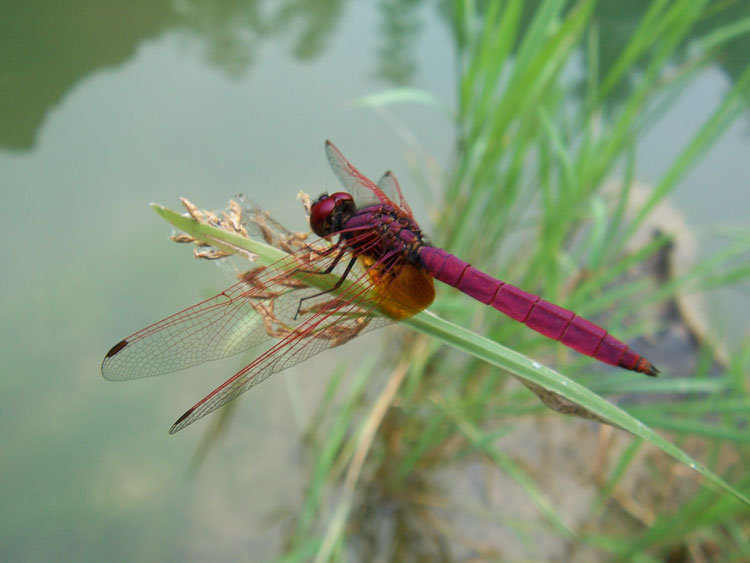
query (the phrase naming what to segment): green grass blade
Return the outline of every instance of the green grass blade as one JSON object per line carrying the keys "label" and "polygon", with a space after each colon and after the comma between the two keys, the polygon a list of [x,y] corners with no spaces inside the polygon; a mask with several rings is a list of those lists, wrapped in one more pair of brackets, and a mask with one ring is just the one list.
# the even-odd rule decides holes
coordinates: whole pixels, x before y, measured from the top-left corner
{"label": "green grass blade", "polygon": [[649,442],[669,455],[703,475],[710,484],[750,506],[750,499],[679,448],[665,439],[623,410],[570,379],[512,350],[506,348],[497,343],[442,319],[429,312],[423,312],[403,323],[486,362],[506,370],[522,381],[526,381],[562,396],[597,416]]}

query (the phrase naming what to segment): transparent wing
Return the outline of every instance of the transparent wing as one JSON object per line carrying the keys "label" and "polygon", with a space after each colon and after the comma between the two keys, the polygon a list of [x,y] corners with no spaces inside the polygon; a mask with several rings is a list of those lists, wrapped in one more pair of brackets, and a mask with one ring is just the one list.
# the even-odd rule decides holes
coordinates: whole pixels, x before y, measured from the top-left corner
{"label": "transparent wing", "polygon": [[[146,377],[177,371],[209,361],[237,354],[272,338],[279,327],[268,324],[268,311],[273,310],[274,319],[283,326],[297,323],[294,317],[299,299],[321,292],[291,278],[288,273],[298,262],[294,256],[288,256],[270,267],[252,270],[243,275],[243,279],[228,289],[211,298],[166,318],[131,335],[114,346],[107,354],[102,364],[102,374],[106,379],[116,381]],[[331,256],[311,267],[325,268]]]}
{"label": "transparent wing", "polygon": [[413,219],[413,214],[411,209],[404,197],[400,188],[400,185],[394,174],[390,171],[387,171],[380,179],[377,184],[380,189],[394,202],[398,202],[398,206],[410,217]]}
{"label": "transparent wing", "polygon": [[326,154],[330,165],[334,173],[342,185],[354,198],[356,205],[361,208],[382,203],[397,206],[381,189],[370,180],[359,172],[330,141],[326,141],[325,146]]}
{"label": "transparent wing", "polygon": [[309,233],[299,232],[292,232],[272,218],[269,212],[264,210],[243,195],[238,195],[237,200],[242,207],[239,220],[248,237],[265,241],[267,244],[291,254],[306,248],[308,244],[307,237]]}
{"label": "transparent wing", "polygon": [[254,204],[241,197],[242,208],[236,207],[228,217],[242,225],[235,230],[264,240],[269,244],[286,251],[290,255],[266,268],[256,268],[242,274],[239,282],[214,297],[168,317],[131,335],[114,346],[107,354],[102,364],[102,374],[107,379],[116,381],[152,376],[181,370],[195,365],[240,353],[273,337],[273,331],[279,329],[268,325],[268,309],[272,309],[278,322],[284,325],[295,324],[296,307],[300,300],[321,291],[292,277],[290,273],[299,268],[311,271],[324,271],[335,258],[335,254],[322,255],[311,252],[304,233],[293,233],[282,226]]}
{"label": "transparent wing", "polygon": [[[218,295],[164,319],[124,339],[108,352],[102,364],[102,374],[108,380],[126,380],[177,371],[208,361],[233,355],[271,340],[277,341],[253,361],[194,406],[177,421],[170,431],[174,433],[226,403],[273,374],[301,362],[322,351],[345,343],[366,331],[390,324],[394,320],[373,309],[380,306],[377,297],[381,295],[378,278],[368,273],[368,268],[378,267],[358,260],[339,292],[323,292],[310,284],[312,278],[320,279],[319,274],[309,273],[299,281],[290,274],[301,267],[306,271],[321,272],[337,264],[333,271],[340,274],[352,256],[350,249],[335,245],[327,252],[313,252],[307,246],[266,268],[257,268],[243,274],[240,281]],[[361,234],[362,248],[375,234]],[[282,227],[276,234],[289,234]],[[344,260],[336,260],[340,253]]]}
{"label": "transparent wing", "polygon": [[288,326],[275,335],[282,339],[187,411],[170,429],[170,433],[175,433],[220,407],[274,374],[299,363],[327,349],[341,345],[367,331],[390,324],[393,320],[375,313],[364,300],[373,288],[364,274],[344,293],[334,297],[329,294],[305,301],[304,309],[300,317],[304,320],[295,326]]}

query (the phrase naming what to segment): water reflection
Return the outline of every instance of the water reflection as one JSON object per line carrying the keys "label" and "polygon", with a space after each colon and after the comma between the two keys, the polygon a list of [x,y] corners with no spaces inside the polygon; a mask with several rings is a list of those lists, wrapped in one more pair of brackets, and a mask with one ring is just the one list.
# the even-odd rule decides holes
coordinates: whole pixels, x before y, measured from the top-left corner
{"label": "water reflection", "polygon": [[168,1],[137,0],[126,3],[77,2],[63,3],[52,0],[43,0],[33,4],[19,3],[5,3],[0,21],[0,51],[2,58],[0,71],[0,145],[17,149],[28,149],[34,145],[39,128],[45,116],[81,78],[101,69],[114,66],[132,57],[138,44],[145,39],[160,34],[174,16]]}
{"label": "water reflection", "polygon": [[290,55],[297,60],[304,61],[313,59],[322,53],[343,15],[345,0],[320,0],[311,2],[254,0],[255,1],[210,2],[198,0],[179,0],[175,5],[175,10],[179,17],[180,26],[187,32],[200,38],[205,44],[204,52],[207,60],[231,76],[242,76],[249,71],[264,41],[270,38],[284,38],[290,35],[291,43]]}
{"label": "water reflection", "polygon": [[[5,117],[0,122],[0,145],[17,149],[31,149],[43,118],[80,79],[99,70],[120,64],[131,58],[141,43],[171,30],[201,44],[200,55],[213,66],[234,77],[245,76],[254,66],[265,42],[278,38],[290,40],[290,56],[299,61],[311,61],[323,53],[340,24],[346,7],[346,0],[286,1],[262,0],[225,2],[212,0],[139,0],[125,4],[104,4],[94,1],[65,4],[48,0],[36,3],[33,10],[26,4],[12,4],[4,8],[4,17],[0,19],[0,50],[3,54],[3,63],[0,67],[0,113]],[[405,85],[413,82],[418,70],[416,48],[427,13],[424,6],[438,9],[438,17],[450,25],[451,3],[432,4],[419,0],[380,0],[376,6],[381,32],[374,75],[391,85]],[[598,29],[597,55],[600,75],[608,73],[622,53],[631,33],[643,18],[651,3],[646,0],[625,3],[613,0],[597,3],[594,20]],[[693,42],[723,24],[750,16],[750,5],[746,2],[711,2],[700,23],[686,41],[679,58]],[[750,39],[746,34],[718,46],[717,63],[733,82],[746,66]],[[615,104],[626,98],[651,56],[646,55],[610,94],[610,103]],[[538,1],[524,4],[524,27],[529,25],[538,6]]]}
{"label": "water reflection", "polygon": [[302,61],[313,59],[323,52],[343,14],[345,0],[305,2],[295,1],[235,1],[231,2],[182,0],[176,2],[139,0],[125,4],[103,4],[93,1],[64,4],[49,0],[36,4],[34,11],[18,3],[4,9],[4,17],[0,19],[0,50],[3,54],[3,63],[0,67],[0,113],[5,117],[0,123],[0,146],[29,150],[35,143],[39,128],[45,116],[79,80],[101,69],[121,64],[132,57],[140,44],[168,32],[176,32],[202,44],[202,56],[213,66],[234,77],[246,75],[256,62],[264,41],[272,38],[291,36],[291,56]]}
{"label": "water reflection", "polygon": [[376,75],[391,84],[399,86],[407,85],[411,83],[417,71],[416,48],[416,43],[422,29],[423,23],[420,19],[418,9],[422,4],[421,0],[380,0],[379,7],[382,17],[380,27],[382,32],[381,41],[378,50],[378,67],[376,71]]}

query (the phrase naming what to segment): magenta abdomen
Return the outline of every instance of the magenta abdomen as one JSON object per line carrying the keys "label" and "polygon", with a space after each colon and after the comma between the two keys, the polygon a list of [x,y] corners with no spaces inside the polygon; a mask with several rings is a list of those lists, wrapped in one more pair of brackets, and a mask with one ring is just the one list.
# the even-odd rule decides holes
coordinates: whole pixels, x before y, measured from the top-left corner
{"label": "magenta abdomen", "polygon": [[419,254],[423,267],[435,278],[451,286],[456,287],[464,272],[470,265],[441,249],[427,246],[422,246],[419,250]]}
{"label": "magenta abdomen", "polygon": [[539,300],[533,308],[525,322],[527,326],[554,340],[560,340],[572,320],[576,315],[572,312],[564,309],[544,300]]}
{"label": "magenta abdomen", "polygon": [[464,271],[463,275],[456,286],[459,290],[485,304],[490,304],[497,292],[499,282],[488,275],[474,268],[469,266]]}
{"label": "magenta abdomen", "polygon": [[564,344],[587,356],[592,356],[596,350],[598,345],[607,333],[606,330],[587,320],[577,316],[571,322],[561,338],[560,341]]}
{"label": "magenta abdomen", "polygon": [[519,322],[524,322],[528,319],[534,305],[541,299],[537,296],[526,292],[514,286],[498,281],[499,286],[491,304],[493,307]]}
{"label": "magenta abdomen", "polygon": [[441,249],[422,245],[419,249],[419,257],[422,265],[433,277],[498,310],[538,332],[579,352],[608,364],[656,376],[657,370],[641,356],[631,350],[627,345],[608,334],[606,330],[574,313],[490,276],[474,268],[467,263]]}

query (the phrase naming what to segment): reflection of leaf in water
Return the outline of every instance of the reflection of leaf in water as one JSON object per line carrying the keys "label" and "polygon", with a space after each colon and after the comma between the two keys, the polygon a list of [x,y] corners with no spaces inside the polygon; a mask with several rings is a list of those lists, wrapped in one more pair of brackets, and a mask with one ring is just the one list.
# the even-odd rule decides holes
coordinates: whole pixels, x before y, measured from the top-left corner
{"label": "reflection of leaf in water", "polygon": [[419,15],[422,1],[418,0],[381,0],[380,4],[382,19],[380,26],[381,33],[379,37],[378,60],[376,75],[394,86],[404,86],[410,84],[419,69],[415,56],[417,52],[416,44],[420,37],[420,32],[423,25]]}
{"label": "reflection of leaf in water", "polygon": [[344,0],[317,2],[281,1],[264,2],[260,1],[210,2],[195,0],[181,0],[176,6],[185,26],[206,42],[205,55],[207,59],[231,76],[238,77],[245,75],[255,61],[255,57],[261,50],[263,40],[286,35],[292,35],[291,53],[294,58],[304,61],[313,59],[321,55],[328,39],[336,29],[336,24],[343,14]]}

